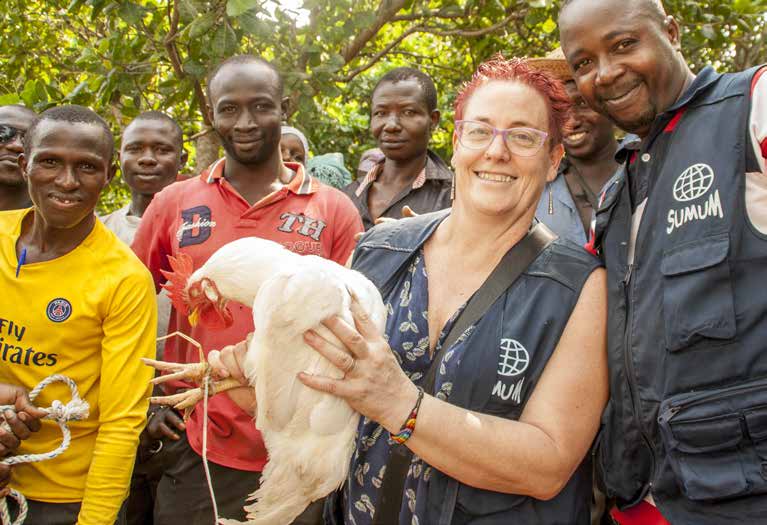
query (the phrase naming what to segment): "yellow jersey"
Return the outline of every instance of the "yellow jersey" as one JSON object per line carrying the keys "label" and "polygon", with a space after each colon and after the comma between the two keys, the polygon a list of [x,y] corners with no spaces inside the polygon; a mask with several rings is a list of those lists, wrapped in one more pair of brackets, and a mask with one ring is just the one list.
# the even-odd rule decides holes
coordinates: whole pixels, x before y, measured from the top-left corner
{"label": "yellow jersey", "polygon": [[[30,390],[51,374],[63,374],[75,381],[81,397],[91,405],[87,420],[67,423],[73,434],[69,448],[55,459],[13,466],[11,486],[32,500],[54,503],[82,502],[78,523],[84,525],[113,523],[128,491],[139,435],[145,425],[152,370],[140,362],[140,357],[155,357],[156,305],[153,281],[148,271],[130,249],[99,221],[83,242],[69,253],[50,261],[19,265],[15,248],[24,218],[32,209],[0,212],[0,382],[22,386]],[[55,421],[44,420],[41,430],[22,442],[18,454],[34,454],[52,451],[61,443],[61,433]],[[44,389],[33,403],[39,407],[49,407],[55,399],[67,403],[71,397],[68,386],[57,382]]]}

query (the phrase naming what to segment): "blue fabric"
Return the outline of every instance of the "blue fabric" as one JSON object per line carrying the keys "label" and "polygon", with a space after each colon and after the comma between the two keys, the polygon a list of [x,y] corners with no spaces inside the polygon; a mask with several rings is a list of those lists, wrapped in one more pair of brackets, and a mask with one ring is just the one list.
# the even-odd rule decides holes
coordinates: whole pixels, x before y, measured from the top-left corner
{"label": "blue fabric", "polygon": [[[563,173],[559,173],[554,181],[545,187],[536,210],[536,218],[542,222],[561,238],[566,239],[580,246],[584,246],[587,240],[583,225],[576,205],[572,197]],[[549,187],[551,191],[553,201],[552,214],[549,214]]]}
{"label": "blue fabric", "polygon": [[[428,318],[428,281],[422,248],[384,300],[389,313],[386,329],[389,344],[397,356],[403,370],[414,383],[420,386],[431,365]],[[390,439],[390,433],[376,422],[363,418],[360,422],[357,435],[357,447],[350,466],[351,478],[346,488],[347,522],[359,525],[372,523],[384,470],[392,446],[396,446]],[[426,497],[432,469],[414,455],[405,485],[405,491],[399,523],[425,523]],[[452,379],[460,362],[469,337],[459,338],[443,357],[435,382],[436,397],[447,401],[452,389]],[[448,321],[440,334],[434,353],[438,352],[442,341],[452,326],[463,305]]]}
{"label": "blue fabric", "polygon": [[[452,348],[443,373],[436,382],[449,403],[458,407],[511,420],[518,420],[560,338],[588,275],[600,264],[581,247],[558,238],[529,267],[517,281]],[[589,503],[592,485],[590,456],[587,456],[562,491],[553,500],[541,501],[527,496],[501,493],[467,486],[437,470],[415,469],[407,483],[400,524],[447,525],[462,523],[497,525],[516,523],[548,525],[587,525],[589,521]],[[407,369],[414,370],[416,360],[408,359],[407,351],[417,358],[415,351],[428,328],[427,318],[412,313],[426,310],[428,281],[413,263],[422,253],[422,246],[450,211],[446,210],[373,227],[359,242],[352,266],[374,282],[390,307],[387,330],[392,347]],[[372,448],[381,447],[383,460],[389,455],[388,434],[379,427],[362,422],[359,440],[344,490],[329,496],[324,515],[327,525],[369,524],[380,484],[382,461],[373,459],[376,465],[371,467]],[[528,353],[527,367],[512,374],[505,368],[512,342]],[[409,341],[402,338],[400,327],[406,328]],[[412,334],[412,324],[420,331]],[[420,383],[423,372],[415,380]],[[446,331],[453,321],[447,321]],[[399,306],[404,300],[408,307]]]}

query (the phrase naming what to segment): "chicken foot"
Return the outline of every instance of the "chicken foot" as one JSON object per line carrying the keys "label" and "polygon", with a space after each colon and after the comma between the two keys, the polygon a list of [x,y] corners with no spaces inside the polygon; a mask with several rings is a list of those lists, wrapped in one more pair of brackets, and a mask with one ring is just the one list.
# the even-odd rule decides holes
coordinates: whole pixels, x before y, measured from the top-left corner
{"label": "chicken foot", "polygon": [[[144,364],[152,367],[161,372],[169,372],[168,374],[157,376],[150,381],[153,386],[175,380],[183,380],[201,385],[208,384],[208,397],[242,386],[239,381],[231,378],[220,380],[211,380],[211,367],[205,358],[201,345],[190,337],[180,332],[174,332],[158,339],[158,341],[177,336],[187,341],[198,349],[200,362],[196,363],[182,363],[168,362],[145,358],[140,358]],[[171,395],[150,397],[150,404],[169,405],[178,410],[184,410],[184,420],[188,419],[198,402],[203,399],[205,388],[201,386]]]}

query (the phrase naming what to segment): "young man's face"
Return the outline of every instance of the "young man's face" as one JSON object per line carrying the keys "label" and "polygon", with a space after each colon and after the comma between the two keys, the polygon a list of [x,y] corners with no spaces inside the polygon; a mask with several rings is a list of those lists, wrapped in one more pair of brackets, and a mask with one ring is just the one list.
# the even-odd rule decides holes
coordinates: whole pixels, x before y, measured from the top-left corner
{"label": "young man's face", "polygon": [[609,145],[615,143],[613,124],[608,118],[590,108],[578,91],[574,81],[567,81],[565,87],[568,95],[573,103],[572,115],[569,122],[571,130],[567,135],[563,136],[563,143],[568,156],[581,159],[589,159],[601,152]]}
{"label": "young man's face", "polygon": [[213,125],[220,137],[224,148],[231,157],[245,165],[260,165],[278,153],[281,136],[281,123],[285,109],[282,103],[278,76],[270,67],[257,62],[228,64],[216,74],[210,87]]}
{"label": "young man's face", "polygon": [[413,78],[401,81],[381,83],[372,95],[370,128],[379,148],[387,158],[398,160],[407,160],[422,155],[426,152],[433,127],[439,122],[439,111],[429,111],[424,96],[423,89],[418,81]]}
{"label": "young man's face", "polygon": [[574,73],[574,79],[583,98],[592,108],[607,116],[622,129],[643,136],[647,134],[656,116],[671,106],[680,95],[685,83],[687,74],[678,53],[680,46],[678,25],[669,17],[661,22],[646,5],[649,0],[577,0],[562,9],[559,20],[561,45],[566,58]]}
{"label": "young man's face", "polygon": [[34,114],[28,110],[14,106],[5,106],[0,108],[0,125],[5,126],[9,126],[14,129],[13,138],[6,142],[0,142],[0,185],[13,186],[20,186],[24,184],[22,171],[18,163],[18,157],[23,153],[22,138],[33,122],[35,118]]}
{"label": "young man's face", "polygon": [[123,179],[133,191],[145,195],[153,195],[176,180],[178,173],[186,158],[182,145],[182,139],[177,128],[169,121],[156,119],[136,119],[124,130],[120,152],[120,161]]}
{"label": "young man's face", "polygon": [[114,174],[115,169],[111,162],[111,143],[104,129],[98,125],[87,123],[73,123],[49,120],[44,120],[37,125],[26,155],[22,155],[20,160],[29,188],[31,198],[46,224],[54,228],[64,229],[73,228],[93,214],[101,192]]}

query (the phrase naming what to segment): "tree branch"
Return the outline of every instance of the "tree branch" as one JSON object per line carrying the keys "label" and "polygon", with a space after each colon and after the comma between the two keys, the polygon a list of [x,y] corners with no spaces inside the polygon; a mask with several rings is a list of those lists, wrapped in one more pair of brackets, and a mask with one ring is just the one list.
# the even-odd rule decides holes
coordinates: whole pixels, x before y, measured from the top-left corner
{"label": "tree branch", "polygon": [[485,28],[475,29],[464,29],[442,30],[434,28],[423,28],[420,32],[430,33],[439,36],[450,36],[473,37],[483,36],[501,29],[515,19],[519,19],[524,17],[524,13],[512,12],[500,21],[492,25]]}
{"label": "tree branch", "polygon": [[422,21],[425,19],[432,19],[436,18],[443,19],[456,19],[465,18],[464,13],[444,13],[440,11],[423,11],[425,12],[412,13],[394,16],[390,20],[390,22],[406,21]]}
{"label": "tree branch", "polygon": [[342,77],[337,77],[334,81],[341,82],[348,82],[361,73],[369,69],[390,52],[404,40],[412,34],[421,33],[427,33],[439,36],[451,36],[474,37],[482,36],[496,31],[502,28],[508,24],[513,20],[523,18],[525,13],[512,12],[498,22],[485,28],[471,29],[464,29],[442,30],[441,28],[416,25],[406,30],[398,37],[387,45],[380,51],[376,53],[364,64],[353,69],[346,75]]}
{"label": "tree branch", "polygon": [[339,82],[349,82],[358,75],[370,68],[374,65],[400,43],[409,36],[424,29],[422,26],[413,26],[404,32],[380,51],[373,55],[368,62],[350,71],[346,76],[335,79]]}
{"label": "tree branch", "polygon": [[382,0],[377,11],[375,20],[371,25],[360,33],[349,43],[343,47],[340,54],[344,59],[345,63],[351,62],[359,53],[362,49],[397,12],[404,7],[408,0]]}
{"label": "tree branch", "polygon": [[[180,15],[177,2],[176,0],[168,0],[169,31],[165,38],[163,43],[168,54],[174,71],[180,80],[188,77],[183,68],[179,54],[176,45],[176,38],[178,34],[178,28]],[[212,126],[206,110],[207,106],[206,98],[201,85],[198,79],[194,78],[191,80],[194,93],[199,106],[201,115],[206,126]]]}

